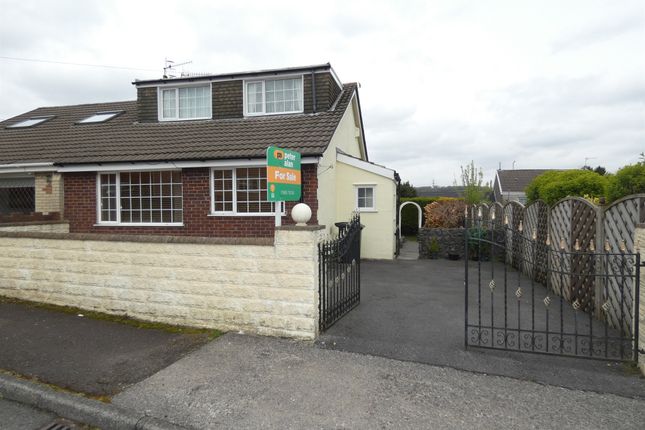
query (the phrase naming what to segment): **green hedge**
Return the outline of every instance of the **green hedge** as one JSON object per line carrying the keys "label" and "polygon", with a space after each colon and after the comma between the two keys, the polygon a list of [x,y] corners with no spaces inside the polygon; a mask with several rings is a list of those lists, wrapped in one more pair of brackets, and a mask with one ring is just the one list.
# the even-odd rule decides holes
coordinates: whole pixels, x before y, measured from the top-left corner
{"label": "green hedge", "polygon": [[[402,235],[414,235],[418,234],[418,209],[413,205],[407,205],[402,209],[401,218],[401,225]],[[425,217],[423,213],[423,210],[426,205],[433,202],[443,200],[454,200],[458,198],[436,197],[414,197],[410,198],[401,198],[400,201],[401,204],[407,201],[416,202],[422,209],[422,226],[425,221]]]}
{"label": "green hedge", "polygon": [[530,183],[526,189],[526,195],[529,203],[540,199],[545,201],[548,205],[552,205],[561,199],[570,196],[577,196],[591,198],[598,198],[604,195],[607,182],[607,177],[588,170],[565,170],[561,171],[550,171],[538,176]]}

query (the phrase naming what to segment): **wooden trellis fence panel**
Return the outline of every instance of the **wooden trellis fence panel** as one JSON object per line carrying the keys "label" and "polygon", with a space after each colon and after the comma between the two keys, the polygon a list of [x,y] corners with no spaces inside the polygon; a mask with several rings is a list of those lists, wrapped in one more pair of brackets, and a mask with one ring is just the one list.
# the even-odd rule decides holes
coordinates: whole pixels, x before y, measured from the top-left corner
{"label": "wooden trellis fence panel", "polygon": [[572,270],[571,275],[571,295],[569,299],[572,302],[578,301],[581,310],[588,313],[595,313],[595,261],[593,253],[576,251],[589,251],[590,245],[596,242],[596,233],[598,229],[598,207],[583,198],[571,198],[571,243],[575,252],[571,257]]}
{"label": "wooden trellis fence panel", "polygon": [[548,233],[548,214],[549,210],[548,205],[542,201],[536,201],[525,208],[524,222],[525,224],[524,228],[525,234],[532,239],[533,243],[525,250],[528,256],[524,259],[523,272],[542,284],[546,284],[547,252],[546,240]]}
{"label": "wooden trellis fence panel", "polygon": [[[571,239],[571,226],[572,202],[569,200],[562,200],[555,205],[551,209],[549,220],[549,239],[551,247],[555,249],[560,249],[570,253],[572,248]],[[552,289],[557,294],[569,299],[570,281],[568,276],[562,275],[570,272],[570,258],[569,254],[558,256],[552,253],[549,258],[549,264],[552,269],[550,276],[549,283]]]}
{"label": "wooden trellis fence panel", "polygon": [[[604,233],[604,243],[598,244],[613,253],[634,252],[634,232],[637,224],[645,222],[645,194],[640,194],[627,197],[617,201],[604,210],[604,220],[602,225]],[[605,304],[607,320],[613,328],[621,328],[626,332],[631,332],[634,318],[633,297],[634,286],[631,279],[624,280],[624,282],[618,282],[619,276],[628,268],[605,261],[609,275],[601,298]]]}

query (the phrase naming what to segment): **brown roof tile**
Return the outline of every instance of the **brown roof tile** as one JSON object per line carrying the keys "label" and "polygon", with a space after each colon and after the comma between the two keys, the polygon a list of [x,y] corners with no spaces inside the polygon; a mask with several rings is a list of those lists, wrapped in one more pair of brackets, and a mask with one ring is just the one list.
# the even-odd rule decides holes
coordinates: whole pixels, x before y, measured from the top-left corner
{"label": "brown roof tile", "polygon": [[[314,114],[302,114],[215,120],[152,123],[137,123],[136,101],[39,108],[0,123],[0,164],[51,162],[58,164],[140,161],[221,159],[263,157],[267,146],[274,145],[299,151],[303,156],[317,156],[324,152],[356,89],[356,83],[344,85],[335,109]],[[80,124],[75,123],[97,112],[123,110],[124,113],[104,123]],[[34,127],[24,128],[5,128],[32,116],[55,115],[53,119]]]}
{"label": "brown roof tile", "polygon": [[514,170],[498,170],[497,172],[503,192],[524,192],[526,188],[534,178],[544,173],[555,169],[516,169]]}

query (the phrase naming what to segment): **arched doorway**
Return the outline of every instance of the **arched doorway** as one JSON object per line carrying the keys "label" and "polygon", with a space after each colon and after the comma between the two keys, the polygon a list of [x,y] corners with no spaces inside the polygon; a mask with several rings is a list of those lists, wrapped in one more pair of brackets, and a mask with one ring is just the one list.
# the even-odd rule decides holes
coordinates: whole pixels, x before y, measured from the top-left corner
{"label": "arched doorway", "polygon": [[399,207],[398,220],[398,240],[401,241],[402,235],[401,231],[402,215],[402,210],[406,205],[411,204],[417,207],[418,213],[418,228],[420,229],[422,225],[422,209],[420,205],[415,202],[409,201],[407,201],[402,203]]}

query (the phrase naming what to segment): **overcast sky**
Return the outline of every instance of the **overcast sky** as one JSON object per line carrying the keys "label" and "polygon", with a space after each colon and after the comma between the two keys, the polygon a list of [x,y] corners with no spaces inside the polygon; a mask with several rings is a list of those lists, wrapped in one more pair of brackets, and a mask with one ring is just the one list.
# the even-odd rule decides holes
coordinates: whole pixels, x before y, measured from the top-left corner
{"label": "overcast sky", "polygon": [[129,67],[143,70],[86,67],[0,59],[0,118],[5,119],[41,106],[135,99],[132,79],[161,77],[165,57],[179,62],[193,60],[185,71],[219,73],[330,62],[343,82],[358,81],[370,160],[395,169],[415,185],[448,185],[459,178],[459,167],[472,160],[483,169],[490,180],[499,164],[507,168],[579,168],[588,157],[588,164],[605,166],[612,171],[625,164],[638,161],[638,154],[645,150],[645,0],[474,1],[328,1],[321,2],[241,1],[58,1],[0,0],[0,56]]}

